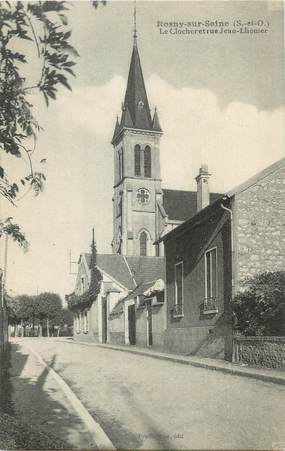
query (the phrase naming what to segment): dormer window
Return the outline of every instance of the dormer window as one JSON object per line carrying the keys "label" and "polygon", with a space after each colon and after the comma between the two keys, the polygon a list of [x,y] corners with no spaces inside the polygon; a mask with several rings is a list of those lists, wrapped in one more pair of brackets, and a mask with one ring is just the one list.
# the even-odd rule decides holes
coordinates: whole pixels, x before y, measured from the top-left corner
{"label": "dormer window", "polygon": [[141,110],[144,106],[144,103],[141,99],[138,103],[139,110],[140,108]]}

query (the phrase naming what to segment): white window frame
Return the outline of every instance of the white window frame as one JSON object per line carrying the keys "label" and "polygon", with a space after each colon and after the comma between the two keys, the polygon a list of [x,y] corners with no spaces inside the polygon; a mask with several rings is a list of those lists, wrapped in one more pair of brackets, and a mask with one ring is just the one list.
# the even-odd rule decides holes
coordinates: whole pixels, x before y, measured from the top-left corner
{"label": "white window frame", "polygon": [[[205,253],[205,300],[212,299],[217,299],[218,289],[218,251],[217,246],[208,249]],[[210,254],[210,288],[212,292],[212,288],[213,285],[212,280],[212,251],[216,250],[214,251],[216,251],[215,255],[216,255],[216,294],[215,298],[213,297],[213,293],[208,294],[207,283],[207,254]]]}
{"label": "white window frame", "polygon": [[[180,317],[184,316],[184,267],[183,260],[181,260],[174,265],[174,274],[175,292],[174,305],[177,306],[175,305],[181,305],[181,313],[177,314],[174,313],[173,316],[176,317]],[[182,274],[181,279],[181,303],[179,304],[178,302],[177,291],[177,287],[176,268],[181,265],[182,269],[181,274]]]}

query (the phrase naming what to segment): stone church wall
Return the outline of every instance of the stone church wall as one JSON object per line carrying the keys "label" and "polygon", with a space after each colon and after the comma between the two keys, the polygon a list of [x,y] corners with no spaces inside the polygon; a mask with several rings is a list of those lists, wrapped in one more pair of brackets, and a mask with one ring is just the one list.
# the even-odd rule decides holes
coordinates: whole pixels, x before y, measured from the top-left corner
{"label": "stone church wall", "polygon": [[235,196],[233,205],[234,219],[235,266],[235,292],[239,289],[242,281],[247,277],[251,277],[260,272],[271,271],[281,271],[285,269],[285,164],[279,168],[279,169],[260,180],[239,194]]}

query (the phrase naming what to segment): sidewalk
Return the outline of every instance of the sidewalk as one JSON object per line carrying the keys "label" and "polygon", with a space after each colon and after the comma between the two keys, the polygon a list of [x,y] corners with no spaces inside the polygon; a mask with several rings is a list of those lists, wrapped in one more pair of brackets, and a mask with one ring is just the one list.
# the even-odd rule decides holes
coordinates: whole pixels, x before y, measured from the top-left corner
{"label": "sidewalk", "polygon": [[[33,443],[32,449],[90,449],[98,448],[97,435],[94,430],[93,424],[89,425],[90,421],[87,417],[88,413],[82,405],[78,407],[74,401],[81,403],[72,392],[65,389],[65,382],[53,370],[56,358],[55,354],[47,366],[38,354],[32,350],[30,341],[20,342],[13,340],[11,344],[11,365],[9,373],[10,395],[10,403],[12,407],[11,417],[23,423],[23,431],[31,424],[34,430],[28,436],[28,443]],[[23,449],[25,444],[25,436],[18,438],[18,448]],[[48,437],[51,441],[43,441],[42,437]],[[105,450],[111,447],[104,446]],[[39,440],[34,439],[39,435]]]}
{"label": "sidewalk", "polygon": [[105,348],[118,351],[132,353],[138,355],[146,356],[154,358],[193,366],[222,372],[228,374],[252,378],[266,382],[268,382],[285,385],[285,371],[272,369],[250,367],[232,363],[228,361],[194,356],[186,356],[161,352],[151,349],[134,346],[122,346],[75,340],[72,338],[59,338],[55,340],[65,341],[72,344],[79,344],[89,346],[93,346]]}

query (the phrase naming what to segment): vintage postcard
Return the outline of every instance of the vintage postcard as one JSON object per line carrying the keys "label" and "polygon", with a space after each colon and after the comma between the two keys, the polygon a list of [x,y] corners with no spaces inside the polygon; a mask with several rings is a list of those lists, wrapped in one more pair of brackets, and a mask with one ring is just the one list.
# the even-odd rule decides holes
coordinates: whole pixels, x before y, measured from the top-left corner
{"label": "vintage postcard", "polygon": [[284,3],[278,0],[114,1],[0,1],[0,9],[0,335],[0,449],[18,449],[245,450],[252,449],[285,449],[284,410],[285,360],[285,170],[284,85]]}

